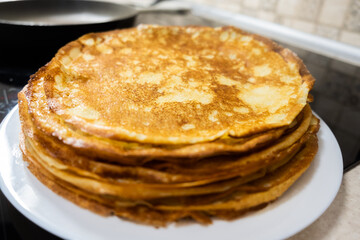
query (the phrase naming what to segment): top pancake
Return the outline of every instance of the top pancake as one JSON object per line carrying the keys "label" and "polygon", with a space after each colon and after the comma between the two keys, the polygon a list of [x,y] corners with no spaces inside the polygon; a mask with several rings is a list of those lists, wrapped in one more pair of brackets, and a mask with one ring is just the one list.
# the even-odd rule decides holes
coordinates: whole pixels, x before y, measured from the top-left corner
{"label": "top pancake", "polygon": [[290,50],[282,48],[269,40],[258,36],[249,34],[232,27],[217,28],[201,27],[172,27],[142,25],[136,28],[86,35],[60,49],[47,68],[44,86],[49,108],[76,129],[92,134],[113,139],[158,144],[185,144],[211,141],[222,136],[240,137],[278,127],[289,125],[306,104],[309,91],[314,81],[304,65]]}

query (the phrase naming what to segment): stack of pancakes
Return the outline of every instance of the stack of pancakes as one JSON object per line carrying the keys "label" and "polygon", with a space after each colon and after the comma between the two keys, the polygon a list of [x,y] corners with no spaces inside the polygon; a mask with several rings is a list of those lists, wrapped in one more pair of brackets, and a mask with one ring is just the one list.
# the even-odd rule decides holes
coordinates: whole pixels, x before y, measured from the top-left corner
{"label": "stack of pancakes", "polygon": [[312,97],[308,94],[315,81],[300,59],[292,52],[263,37],[247,33],[232,27],[215,28],[142,25],[136,28],[88,34],[64,46],[49,63],[32,76],[28,84],[19,94],[20,117],[22,125],[21,148],[30,170],[37,178],[55,192],[81,206],[103,215],[114,215],[137,222],[159,226],[182,219],[193,219],[201,223],[210,223],[212,218],[232,219],[250,210],[257,209],[278,198],[299,178],[309,166],[317,151],[317,133],[320,121],[314,117],[308,103]]}

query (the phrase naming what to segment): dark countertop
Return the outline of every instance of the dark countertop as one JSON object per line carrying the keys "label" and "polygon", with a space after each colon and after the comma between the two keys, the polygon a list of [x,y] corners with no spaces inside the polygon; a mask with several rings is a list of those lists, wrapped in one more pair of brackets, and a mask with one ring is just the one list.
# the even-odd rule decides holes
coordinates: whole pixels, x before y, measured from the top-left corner
{"label": "dark countertop", "polygon": [[[313,109],[329,126],[335,135],[340,145],[344,160],[344,172],[350,171],[360,162],[360,68],[306,51],[302,49],[286,46],[291,49],[301,57],[309,69],[316,79],[316,83],[311,93],[314,97],[315,101],[311,104]],[[58,239],[57,237],[45,231],[28,220],[9,203],[2,193],[0,193],[0,239],[8,240],[25,239]],[[17,103],[17,94],[26,83],[30,75],[37,70],[40,66],[27,66],[23,67],[15,66],[0,66],[0,120],[2,120],[6,115]],[[173,14],[161,13],[145,13],[138,16],[136,24],[142,23],[146,23],[166,25],[198,25],[221,26],[221,24],[207,20],[202,19],[192,15],[184,13]]]}

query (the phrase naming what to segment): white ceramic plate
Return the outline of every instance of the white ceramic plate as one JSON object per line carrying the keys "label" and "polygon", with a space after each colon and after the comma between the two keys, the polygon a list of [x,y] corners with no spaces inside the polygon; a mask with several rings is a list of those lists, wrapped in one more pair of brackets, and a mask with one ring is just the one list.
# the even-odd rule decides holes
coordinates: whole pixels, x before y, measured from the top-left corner
{"label": "white ceramic plate", "polygon": [[141,239],[174,240],[205,239],[209,240],[216,239],[284,239],[302,230],[316,220],[329,206],[337,194],[342,178],[343,169],[341,152],[338,144],[334,136],[326,124],[322,120],[319,135],[319,152],[307,172],[279,199],[262,210],[251,213],[234,221],[227,221],[215,220],[212,225],[204,226],[197,224],[190,224],[181,226],[175,225],[158,229],[148,226],[139,225],[113,217],[104,218],[81,208],[55,194],[36,179],[28,170],[22,159],[18,144],[18,138],[20,127],[17,107],[15,107],[2,122],[0,132],[0,177],[0,183],[1,189],[11,203],[24,215],[39,226],[60,237],[67,239],[128,239]]}

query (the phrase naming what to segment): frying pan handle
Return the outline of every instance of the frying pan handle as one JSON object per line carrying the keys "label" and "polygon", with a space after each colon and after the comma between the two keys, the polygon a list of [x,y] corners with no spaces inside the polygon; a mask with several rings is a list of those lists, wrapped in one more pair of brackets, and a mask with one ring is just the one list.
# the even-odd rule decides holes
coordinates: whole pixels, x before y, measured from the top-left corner
{"label": "frying pan handle", "polygon": [[139,13],[154,12],[168,12],[191,11],[191,5],[189,2],[175,1],[171,1],[157,0],[149,6],[147,7],[141,7],[137,6],[135,7],[136,9]]}

